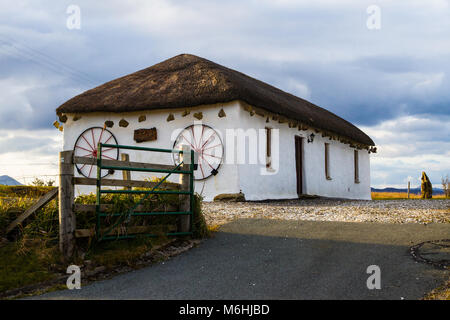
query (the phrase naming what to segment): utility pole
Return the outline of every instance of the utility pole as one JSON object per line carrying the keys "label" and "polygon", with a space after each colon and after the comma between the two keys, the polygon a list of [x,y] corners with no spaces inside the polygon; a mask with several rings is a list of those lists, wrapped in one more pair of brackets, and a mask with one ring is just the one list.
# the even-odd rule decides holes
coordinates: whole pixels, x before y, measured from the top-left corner
{"label": "utility pole", "polygon": [[408,200],[410,196],[410,181],[408,181],[408,185],[407,196]]}

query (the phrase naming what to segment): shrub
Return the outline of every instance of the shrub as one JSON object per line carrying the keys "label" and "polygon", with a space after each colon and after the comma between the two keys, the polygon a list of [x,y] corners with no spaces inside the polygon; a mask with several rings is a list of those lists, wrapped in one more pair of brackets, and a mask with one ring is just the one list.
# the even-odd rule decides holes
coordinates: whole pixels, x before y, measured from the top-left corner
{"label": "shrub", "polygon": [[45,194],[53,189],[55,187],[47,186],[10,186],[0,185],[0,197],[27,197],[35,198],[43,196]]}
{"label": "shrub", "polygon": [[206,223],[202,210],[202,199],[201,195],[197,194],[194,195],[193,214],[193,237],[196,238],[205,238],[210,237],[210,232]]}

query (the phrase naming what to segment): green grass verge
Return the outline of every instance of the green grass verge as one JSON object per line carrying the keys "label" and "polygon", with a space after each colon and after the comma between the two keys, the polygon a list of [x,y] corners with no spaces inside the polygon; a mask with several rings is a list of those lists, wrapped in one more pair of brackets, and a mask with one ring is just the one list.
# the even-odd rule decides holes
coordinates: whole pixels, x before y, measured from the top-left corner
{"label": "green grass verge", "polygon": [[34,198],[39,197],[45,194],[55,188],[56,187],[42,186],[12,186],[0,185],[0,197],[30,197]]}
{"label": "green grass verge", "polygon": [[447,280],[445,284],[433,290],[429,293],[422,299],[426,300],[450,300],[450,280]]}
{"label": "green grass verge", "polygon": [[21,251],[18,243],[12,243],[0,248],[0,292],[6,291],[11,289],[45,281],[51,279],[56,275],[51,271],[49,270],[48,265],[38,251],[33,249],[26,251]]}
{"label": "green grass verge", "polygon": [[3,247],[0,247],[0,293],[14,289],[54,279],[65,273],[68,266],[72,264],[82,266],[89,260],[89,268],[92,269],[101,266],[108,270],[122,266],[126,266],[133,267],[138,259],[144,254],[148,252],[156,245],[162,245],[169,240],[164,237],[155,238],[141,237],[135,239],[112,241],[106,241],[94,246],[85,254],[83,258],[79,255],[74,257],[71,261],[64,261],[61,256],[56,245],[47,245],[35,239],[31,241],[20,241],[16,243],[10,243]]}
{"label": "green grass verge", "polygon": [[[20,228],[19,237],[16,242],[0,246],[0,293],[13,289],[46,281],[65,274],[67,266],[71,264],[82,265],[86,259],[90,261],[89,267],[103,266],[107,268],[113,268],[119,266],[132,266],[144,254],[148,252],[156,245],[160,245],[169,240],[162,234],[155,238],[140,236],[134,239],[110,241],[106,241],[94,244],[94,240],[86,238],[78,240],[77,253],[70,262],[64,261],[61,256],[58,249],[58,200],[53,200],[46,206],[35,213],[28,220],[26,225]],[[9,223],[30,206],[36,199],[29,197],[14,197],[16,198],[0,199],[0,236]],[[204,238],[210,236],[201,208],[201,197],[195,194],[194,201],[194,214],[193,218],[194,238]],[[110,212],[121,212],[137,202],[139,198],[126,195],[107,195],[102,202],[114,205]],[[84,213],[77,213],[77,229],[91,228],[96,220],[94,214]],[[161,216],[151,218],[152,220],[146,222],[158,224],[173,224],[176,217]],[[159,198],[156,204],[161,206],[173,204],[178,200],[178,196],[168,195]],[[77,198],[76,203],[90,204],[95,203],[94,194]],[[136,221],[131,221],[139,225],[144,218],[137,217]],[[154,209],[155,203],[143,203],[150,206]]]}

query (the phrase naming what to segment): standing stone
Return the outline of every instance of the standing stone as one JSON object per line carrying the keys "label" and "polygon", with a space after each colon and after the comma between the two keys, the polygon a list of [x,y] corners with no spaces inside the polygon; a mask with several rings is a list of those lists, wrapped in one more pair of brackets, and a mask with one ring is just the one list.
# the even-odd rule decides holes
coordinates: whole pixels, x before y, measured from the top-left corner
{"label": "standing stone", "polygon": [[432,185],[430,181],[425,172],[422,172],[421,183],[421,198],[424,199],[431,199],[432,197]]}

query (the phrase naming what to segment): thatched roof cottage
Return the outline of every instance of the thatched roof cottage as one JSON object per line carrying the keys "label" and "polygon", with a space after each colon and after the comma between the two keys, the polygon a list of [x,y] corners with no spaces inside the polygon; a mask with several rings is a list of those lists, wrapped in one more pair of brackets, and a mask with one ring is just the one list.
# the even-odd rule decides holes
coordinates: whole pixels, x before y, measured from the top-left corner
{"label": "thatched roof cottage", "polygon": [[[373,140],[354,125],[334,114],[305,100],[241,73],[193,55],[182,54],[145,69],[111,81],[83,93],[69,100],[56,109],[57,113],[64,126],[64,151],[73,149],[81,155],[90,151],[88,144],[93,144],[99,139],[109,139],[123,145],[136,145],[167,149],[189,143],[199,154],[199,168],[196,173],[196,190],[203,193],[206,200],[211,200],[218,195],[243,193],[248,200],[291,198],[304,194],[349,198],[370,199],[370,153],[376,151]],[[156,155],[152,159],[144,158],[153,156],[132,153],[130,160],[167,163],[168,159],[163,159]],[[79,168],[78,175],[92,175],[92,168]],[[106,157],[119,158],[120,154],[113,152]],[[108,134],[103,134],[105,125]]]}

